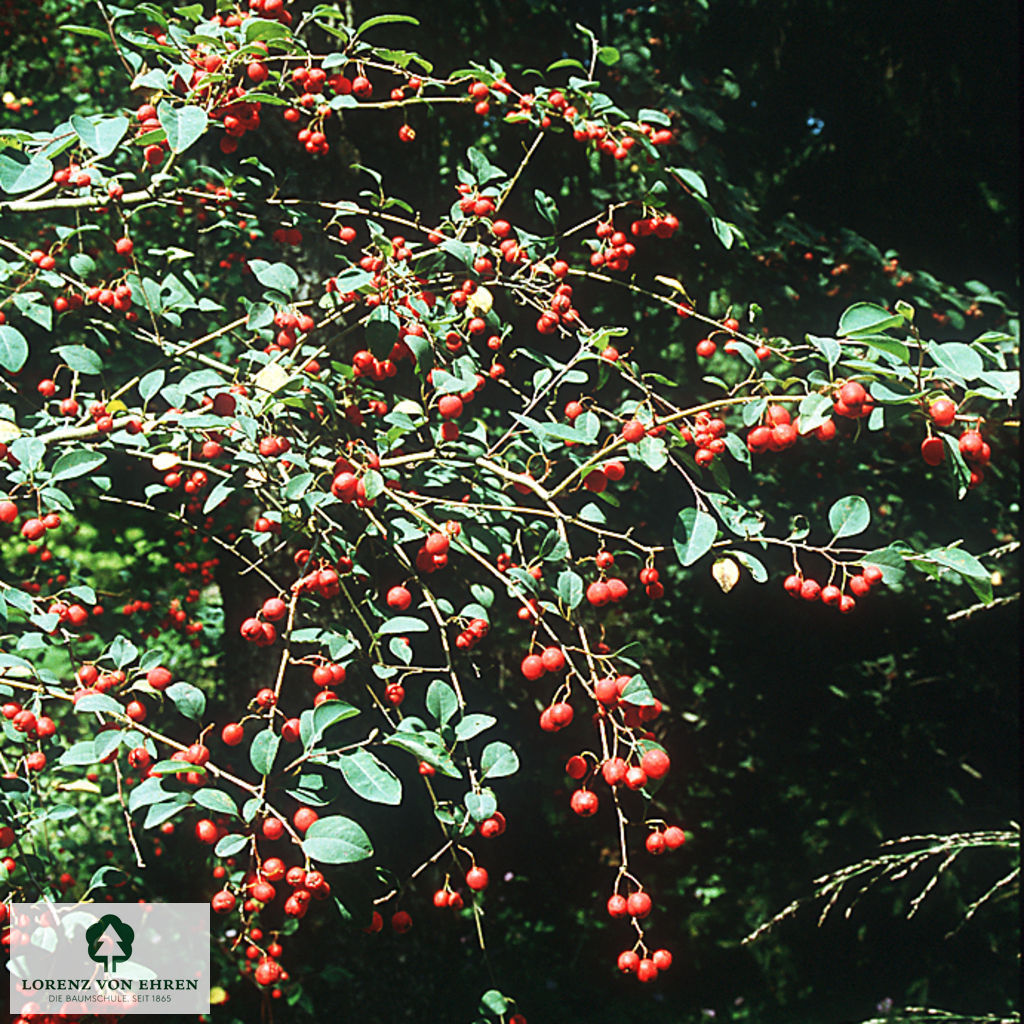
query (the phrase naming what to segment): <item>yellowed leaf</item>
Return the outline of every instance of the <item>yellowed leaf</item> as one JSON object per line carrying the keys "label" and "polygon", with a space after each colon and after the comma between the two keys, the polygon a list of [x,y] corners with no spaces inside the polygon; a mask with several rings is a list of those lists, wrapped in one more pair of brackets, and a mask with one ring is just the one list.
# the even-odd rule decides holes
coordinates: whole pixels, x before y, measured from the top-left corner
{"label": "yellowed leaf", "polygon": [[482,286],[478,286],[474,292],[468,296],[466,305],[467,311],[476,316],[483,316],[490,311],[493,305],[493,296],[489,290]]}
{"label": "yellowed leaf", "polygon": [[732,558],[720,558],[713,563],[711,571],[714,579],[725,593],[730,592],[740,579],[740,567]]}
{"label": "yellowed leaf", "polygon": [[180,462],[180,458],[176,453],[170,452],[160,452],[151,459],[154,469],[160,472],[166,472],[178,466]]}
{"label": "yellowed leaf", "polygon": [[278,363],[269,363],[256,374],[254,381],[256,388],[267,393],[274,393],[286,384],[291,376]]}

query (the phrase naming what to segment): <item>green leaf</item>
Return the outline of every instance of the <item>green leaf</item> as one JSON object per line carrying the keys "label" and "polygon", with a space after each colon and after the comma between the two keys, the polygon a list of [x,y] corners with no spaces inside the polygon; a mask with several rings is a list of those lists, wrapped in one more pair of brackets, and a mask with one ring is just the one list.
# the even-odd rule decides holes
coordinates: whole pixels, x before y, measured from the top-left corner
{"label": "green leaf", "polygon": [[300,737],[306,750],[312,747],[329,727],[341,721],[346,720],[359,714],[359,710],[346,702],[337,700],[324,702],[311,710],[304,711],[300,717]]}
{"label": "green leaf", "polygon": [[360,825],[345,816],[335,815],[318,819],[308,829],[302,844],[303,851],[313,860],[321,863],[334,864],[352,863],[366,859],[373,855],[373,848],[369,838]]}
{"label": "green leaf", "polygon": [[461,773],[449,755],[439,735],[433,732],[415,732],[405,729],[401,729],[384,739],[384,743],[406,751],[451,778],[462,778]]}
{"label": "green leaf", "polygon": [[271,263],[265,260],[255,259],[248,262],[255,279],[266,288],[270,288],[290,295],[298,287],[299,279],[297,273],[287,264],[280,262]]}
{"label": "green leaf", "polygon": [[71,126],[84,146],[103,158],[109,156],[115,149],[129,128],[129,120],[121,115],[108,118],[88,118],[73,114],[70,119]]}
{"label": "green leaf", "polygon": [[97,375],[103,371],[103,362],[97,354],[87,347],[78,345],[56,346],[54,351],[71,369],[81,373]]}
{"label": "green leaf", "polygon": [[534,189],[534,195],[536,207],[541,216],[552,225],[556,225],[559,214],[558,206],[552,198],[539,189]]}
{"label": "green leaf", "polygon": [[186,682],[177,682],[166,689],[165,693],[173,702],[181,714],[190,719],[197,721],[201,720],[206,706],[206,698],[203,692],[193,685]]}
{"label": "green leaf", "polygon": [[495,989],[490,989],[483,994],[479,1007],[479,1012],[484,1013],[488,1013],[501,1015],[505,1013],[508,1008],[508,1001],[501,992]]}
{"label": "green leaf", "polygon": [[27,360],[29,352],[27,341],[20,331],[9,325],[0,325],[0,367],[12,373],[16,373],[21,370]]}
{"label": "green leaf", "polygon": [[169,800],[151,805],[143,822],[143,829],[155,828],[167,821],[183,809],[189,802],[189,796],[184,793],[174,793]]}
{"label": "green leaf", "polygon": [[121,868],[108,864],[97,869],[92,875],[87,887],[87,892],[91,892],[96,889],[101,887],[106,888],[109,883],[105,880],[111,875],[122,876],[126,881],[128,876]]}
{"label": "green leaf", "polygon": [[874,304],[861,302],[848,307],[840,317],[838,333],[845,337],[855,337],[862,334],[872,334],[903,325],[904,321],[900,315],[890,313],[883,308]]}
{"label": "green leaf", "polygon": [[250,837],[242,834],[231,834],[229,833],[221,837],[217,842],[214,848],[214,854],[219,857],[223,858],[230,857],[240,852],[250,843]]}
{"label": "green leaf", "polygon": [[30,159],[22,152],[8,147],[0,151],[0,187],[7,193],[18,193],[30,191],[50,181],[53,173],[53,162],[46,157],[38,154]]}
{"label": "green leaf", "polygon": [[158,106],[158,118],[165,131],[170,149],[175,153],[183,152],[202,136],[206,129],[208,121],[207,115],[203,108],[196,106],[173,107],[169,102],[165,101]]}
{"label": "green leaf", "polygon": [[155,370],[146,374],[139,382],[138,389],[144,403],[146,403],[160,391],[164,384],[165,378],[165,372],[162,370]]}
{"label": "green leaf", "polygon": [[715,540],[718,532],[716,520],[707,513],[691,507],[679,512],[673,533],[673,542],[677,556],[683,566],[690,566],[709,551]]}
{"label": "green leaf", "polygon": [[493,716],[474,712],[463,717],[455,726],[455,739],[461,742],[470,740],[495,725],[498,720]]}
{"label": "green leaf", "polygon": [[64,24],[60,26],[61,31],[69,33],[99,39],[109,43],[110,38],[107,32],[91,26],[82,26],[70,24]]}
{"label": "green leaf", "polygon": [[107,694],[97,693],[95,694],[88,694],[74,703],[73,707],[76,713],[97,712],[103,712],[124,715],[124,709],[119,702]]}
{"label": "green leaf", "polygon": [[669,168],[668,173],[676,175],[690,188],[699,195],[706,199],[708,195],[707,185],[701,175],[695,171],[685,168]]}
{"label": "green leaf", "polygon": [[426,709],[441,726],[446,725],[458,710],[458,698],[453,688],[443,681],[435,679],[428,687],[425,700]]}
{"label": "green leaf", "polygon": [[655,698],[646,681],[641,675],[634,675],[623,689],[620,699],[635,706],[650,706],[655,704]]}
{"label": "green leaf", "polygon": [[518,771],[520,764],[518,756],[513,748],[508,744],[502,741],[495,741],[487,745],[482,752],[480,764],[481,772],[481,779],[488,778],[497,778],[509,776]]}
{"label": "green leaf", "polygon": [[368,801],[393,806],[400,805],[402,798],[402,786],[400,781],[388,767],[369,751],[361,748],[349,754],[341,754],[338,758],[338,766],[347,784],[359,796]]}
{"label": "green leaf", "polygon": [[578,574],[571,570],[564,570],[559,575],[557,581],[557,592],[560,599],[570,610],[575,608],[581,603],[584,593],[584,580]]}
{"label": "green leaf", "polygon": [[401,324],[396,314],[388,306],[378,306],[371,313],[365,325],[365,335],[368,347],[377,357],[382,359],[387,356],[398,337],[399,329]]}
{"label": "green leaf", "polygon": [[899,585],[905,577],[906,565],[906,560],[901,550],[897,547],[892,545],[869,552],[863,557],[863,565],[875,565],[883,572],[883,583],[887,586]]}
{"label": "green leaf", "polygon": [[96,755],[94,741],[90,739],[75,742],[72,746],[63,751],[59,758],[58,763],[65,766],[76,766],[93,764],[98,759]]}
{"label": "green leaf", "polygon": [[247,44],[255,41],[287,37],[291,38],[292,32],[290,28],[279,21],[257,18],[245,21],[245,37]]}
{"label": "green leaf", "polygon": [[261,775],[268,775],[272,770],[280,742],[280,736],[268,728],[258,733],[254,738],[249,750],[250,762],[255,770]]}
{"label": "green leaf", "polygon": [[826,358],[830,370],[836,365],[842,353],[842,349],[840,344],[836,339],[816,336],[809,333],[805,335],[806,340],[821,352]]}
{"label": "green leaf", "polygon": [[230,479],[221,479],[217,483],[211,490],[204,501],[203,508],[203,514],[206,515],[225,502],[236,489]]}
{"label": "green leaf", "polygon": [[196,804],[214,812],[238,816],[239,812],[236,802],[230,795],[221,790],[207,787],[203,787],[195,791],[193,798]]}
{"label": "green leaf", "polygon": [[871,518],[869,505],[865,499],[858,495],[852,495],[840,499],[830,508],[828,516],[830,526],[836,539],[846,537],[856,536],[866,530],[870,523]]}
{"label": "green leaf", "polygon": [[978,378],[984,368],[983,360],[979,353],[969,346],[960,342],[948,342],[941,344],[933,342],[928,345],[928,353],[938,366],[951,372],[964,381],[968,382]]}
{"label": "green leaf", "polygon": [[990,573],[980,561],[968,552],[958,547],[932,549],[926,553],[926,557],[941,566],[950,569],[958,574],[968,583],[983,602],[990,603],[993,597]]}
{"label": "green leaf", "polygon": [[379,627],[378,634],[383,635],[422,632],[429,632],[429,625],[422,620],[411,616],[395,616],[385,622]]}
{"label": "green leaf", "polygon": [[620,52],[615,46],[607,45],[599,48],[597,54],[599,60],[608,67],[615,64],[620,60]]}
{"label": "green leaf", "polygon": [[806,435],[830,419],[834,404],[829,396],[817,393],[813,393],[806,396],[801,400],[798,410],[800,425],[799,430],[801,435]]}
{"label": "green leaf", "polygon": [[372,17],[362,22],[356,30],[355,35],[357,37],[369,29],[378,25],[402,22],[417,26],[421,23],[415,17],[403,14],[384,14]]}
{"label": "green leaf", "polygon": [[485,820],[494,814],[498,806],[496,797],[492,790],[486,788],[478,792],[470,791],[465,794],[464,803],[472,819],[477,822]]}
{"label": "green leaf", "polygon": [[659,471],[667,464],[668,455],[666,442],[660,437],[653,437],[646,435],[636,445],[636,449],[641,459],[648,468],[655,472]]}
{"label": "green leaf", "polygon": [[87,253],[72,253],[68,263],[74,273],[76,273],[82,278],[88,278],[89,274],[94,272],[96,268],[96,261]]}
{"label": "green leaf", "polygon": [[755,582],[760,583],[766,582],[768,578],[768,573],[766,568],[759,559],[745,552],[737,551],[730,551],[726,552],[733,557],[746,568]]}
{"label": "green leaf", "polygon": [[106,461],[106,456],[102,453],[83,449],[79,449],[62,454],[54,464],[51,476],[51,482],[70,479],[88,475]]}
{"label": "green leaf", "polygon": [[290,479],[288,481],[283,490],[283,496],[290,501],[295,501],[302,497],[308,489],[314,478],[314,474],[307,472],[298,474]]}

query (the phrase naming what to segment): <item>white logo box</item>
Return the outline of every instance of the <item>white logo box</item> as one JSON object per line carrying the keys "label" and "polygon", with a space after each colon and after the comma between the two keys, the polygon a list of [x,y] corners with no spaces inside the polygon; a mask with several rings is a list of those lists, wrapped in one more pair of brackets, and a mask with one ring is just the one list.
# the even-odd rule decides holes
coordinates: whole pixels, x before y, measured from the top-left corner
{"label": "white logo box", "polygon": [[100,903],[78,904],[49,902],[11,905],[10,984],[10,1009],[12,1013],[118,1014],[207,1013],[210,1008],[210,909],[208,903]]}

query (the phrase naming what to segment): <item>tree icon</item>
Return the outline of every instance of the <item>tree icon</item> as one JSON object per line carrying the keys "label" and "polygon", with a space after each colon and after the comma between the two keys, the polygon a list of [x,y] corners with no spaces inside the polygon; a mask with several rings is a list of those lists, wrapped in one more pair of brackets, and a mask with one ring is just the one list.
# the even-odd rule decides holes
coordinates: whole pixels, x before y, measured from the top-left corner
{"label": "tree icon", "polygon": [[106,914],[86,930],[86,937],[88,944],[88,955],[93,961],[104,965],[104,971],[116,973],[116,965],[129,959],[131,955],[135,931],[114,914]]}

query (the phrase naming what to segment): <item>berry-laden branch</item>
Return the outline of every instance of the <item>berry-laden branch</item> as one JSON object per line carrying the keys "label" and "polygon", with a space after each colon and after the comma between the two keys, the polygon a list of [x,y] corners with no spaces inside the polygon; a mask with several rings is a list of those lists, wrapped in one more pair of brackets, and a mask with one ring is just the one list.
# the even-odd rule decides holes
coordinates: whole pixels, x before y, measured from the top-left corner
{"label": "berry-laden branch", "polygon": [[[4,769],[22,802],[0,797],[4,874],[19,899],[56,895],[25,854],[44,845],[91,857],[93,849],[45,815],[56,791],[82,794],[80,810],[96,831],[116,825],[136,866],[164,855],[181,820],[213,863],[202,893],[215,911],[220,953],[263,1000],[304,998],[298,961],[287,970],[295,928],[335,930],[338,912],[356,931],[407,933],[427,906],[472,918],[481,950],[493,843],[507,830],[507,778],[543,763],[533,733],[516,735],[514,707],[533,707],[541,731],[568,740],[569,811],[613,832],[614,879],[601,881],[607,914],[632,928],[616,966],[645,984],[672,966],[672,951],[648,943],[661,867],[646,861],[685,844],[669,779],[675,751],[653,673],[637,652],[652,603],[683,592],[705,565],[722,590],[775,578],[800,601],[850,614],[881,585],[906,586],[915,578],[970,585],[982,607],[993,605],[992,573],[955,538],[917,544],[886,533],[874,484],[845,485],[834,448],[885,451],[878,473],[917,447],[926,473],[943,465],[959,498],[981,485],[1013,421],[1017,337],[997,328],[967,344],[926,339],[909,304],[853,303],[834,324],[801,323],[797,342],[759,328],[760,306],[697,301],[701,289],[663,273],[704,252],[702,234],[731,232],[680,144],[688,122],[650,108],[633,117],[600,91],[594,69],[608,57],[590,32],[589,78],[514,84],[496,63],[435,73],[426,58],[369,41],[390,19],[355,26],[349,13],[322,4],[296,19],[284,0],[250,0],[249,11],[150,8],[105,19],[118,56],[142,75],[125,81],[112,107],[29,136],[1,174],[7,259],[0,268],[0,366],[10,403],[0,411],[1,526],[7,579],[0,581]],[[374,165],[381,124],[413,146],[417,116],[432,116],[445,132],[473,117],[480,129],[464,157],[446,151],[447,214],[428,214],[423,193],[399,197]],[[435,852],[375,841],[365,803],[412,815],[421,798],[443,836]],[[564,215],[549,183],[568,147],[583,147],[602,180],[602,200]],[[358,132],[363,190],[353,199],[318,169]],[[821,484],[791,489],[783,478],[788,450],[819,467]],[[285,144],[300,173],[276,176],[272,165]],[[488,992],[487,1012],[506,1014],[511,1001]],[[510,172],[494,162],[510,150],[522,154]]]}

